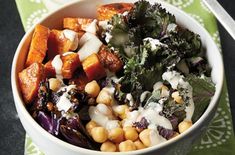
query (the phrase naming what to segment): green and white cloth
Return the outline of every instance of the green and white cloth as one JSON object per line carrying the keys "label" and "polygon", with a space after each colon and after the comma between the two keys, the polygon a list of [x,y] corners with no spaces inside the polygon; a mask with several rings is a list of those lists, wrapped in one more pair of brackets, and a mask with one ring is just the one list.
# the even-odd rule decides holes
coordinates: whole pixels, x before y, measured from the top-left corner
{"label": "green and white cloth", "polygon": [[[230,109],[229,100],[226,83],[225,81],[218,109],[215,116],[206,133],[198,144],[195,145],[191,151],[190,155],[226,155],[235,155],[235,141],[232,122]],[[202,0],[164,0],[170,3],[183,10],[198,21],[199,23],[207,29],[218,46],[221,51],[219,34],[217,26],[216,20],[212,14],[208,9],[203,3]],[[24,28],[26,31],[36,22],[50,11],[55,9],[67,2],[71,1],[73,0],[16,0],[17,5],[22,21]],[[25,155],[44,155],[33,142],[30,137],[26,135],[25,146]]]}

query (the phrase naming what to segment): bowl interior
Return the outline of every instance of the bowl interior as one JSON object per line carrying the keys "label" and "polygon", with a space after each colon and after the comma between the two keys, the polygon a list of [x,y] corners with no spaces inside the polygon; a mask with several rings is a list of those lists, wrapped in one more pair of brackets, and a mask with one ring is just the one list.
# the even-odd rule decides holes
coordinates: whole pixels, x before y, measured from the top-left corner
{"label": "bowl interior", "polygon": [[[143,150],[137,151],[143,153],[146,151],[163,147],[169,144],[179,140],[185,136],[189,133],[195,131],[197,125],[203,123],[203,121],[217,105],[217,102],[221,92],[223,81],[223,75],[224,75],[222,58],[215,44],[207,31],[201,26],[196,21],[180,10],[166,3],[160,1],[154,0],[149,0],[151,3],[158,2],[162,4],[167,10],[176,16],[177,23],[187,28],[200,35],[202,40],[203,46],[207,51],[207,57],[212,68],[212,77],[213,81],[216,85],[216,92],[212,99],[210,104],[205,112],[201,117],[189,130],[182,134],[177,138],[173,139],[161,144]],[[13,61],[12,70],[12,86],[14,98],[18,113],[21,113],[22,117],[31,123],[33,127],[47,137],[60,145],[74,149],[80,151],[91,151],[96,153],[100,152],[85,149],[74,146],[56,138],[48,133],[37,124],[30,115],[27,111],[22,100],[18,83],[18,79],[17,75],[24,68],[24,64],[27,54],[34,27],[34,25],[25,35],[18,47]],[[82,0],[75,2],[71,3],[50,14],[40,21],[41,24],[50,28],[58,28],[58,29],[62,28],[62,22],[64,17],[79,17],[96,18],[96,9],[98,5],[117,2],[120,2],[120,0]],[[126,0],[122,2],[134,2],[137,0]]]}

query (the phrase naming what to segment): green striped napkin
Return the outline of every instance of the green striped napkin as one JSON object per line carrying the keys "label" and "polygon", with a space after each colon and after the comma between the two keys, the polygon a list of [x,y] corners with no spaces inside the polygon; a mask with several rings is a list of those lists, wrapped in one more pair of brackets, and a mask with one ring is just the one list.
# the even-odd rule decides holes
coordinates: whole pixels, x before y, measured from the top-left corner
{"label": "green striped napkin", "polygon": [[[209,155],[220,155],[224,154],[227,155],[231,155],[235,154],[235,142],[231,114],[227,89],[225,81],[222,94],[217,112],[214,118],[207,131],[197,145],[195,145],[191,151],[190,155],[202,155],[200,154]],[[201,0],[164,0],[170,3],[183,10],[198,21],[200,24],[206,28],[220,49],[221,49],[220,42],[219,34],[216,21],[213,15],[203,3]],[[24,27],[26,31],[36,22],[50,11],[55,9],[67,2],[70,0],[16,0],[17,5],[22,21]],[[44,155],[33,142],[30,137],[26,135],[25,146],[25,155]]]}

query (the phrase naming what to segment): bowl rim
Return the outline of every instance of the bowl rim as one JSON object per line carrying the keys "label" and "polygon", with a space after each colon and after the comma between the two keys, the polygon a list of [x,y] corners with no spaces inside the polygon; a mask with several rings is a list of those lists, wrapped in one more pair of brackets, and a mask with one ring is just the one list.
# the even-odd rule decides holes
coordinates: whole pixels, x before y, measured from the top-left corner
{"label": "bowl rim", "polygon": [[216,83],[217,88],[215,93],[209,105],[201,117],[194,123],[192,127],[188,130],[176,137],[167,141],[151,147],[145,148],[145,149],[126,152],[104,152],[93,150],[88,149],[73,145],[58,138],[52,135],[45,130],[34,120],[25,107],[23,101],[21,97],[20,92],[17,87],[18,83],[18,73],[16,73],[16,66],[20,52],[25,42],[31,34],[38,23],[42,23],[44,20],[60,11],[78,3],[84,2],[89,3],[89,0],[75,0],[49,13],[45,16],[37,23],[32,26],[25,34],[19,44],[16,50],[13,60],[11,71],[11,82],[14,100],[16,108],[19,109],[22,115],[27,121],[27,123],[30,123],[32,127],[40,133],[47,139],[54,142],[55,144],[76,152],[87,153],[95,153],[101,155],[116,154],[114,155],[121,154],[140,154],[153,151],[174,143],[177,141],[179,141],[197,129],[197,126],[203,124],[203,120],[205,120],[217,105],[222,91],[224,78],[224,65],[222,57],[216,45],[211,36],[205,28],[201,26],[198,22],[186,13],[185,12],[170,4],[159,0],[154,0],[154,1],[163,5],[163,8],[176,10],[176,11],[185,16],[191,21],[195,23],[198,28],[202,30],[205,34],[205,36],[208,36],[209,42],[212,42],[216,48],[216,52],[218,52],[220,61],[222,66],[221,67],[221,71],[222,75],[221,80]]}

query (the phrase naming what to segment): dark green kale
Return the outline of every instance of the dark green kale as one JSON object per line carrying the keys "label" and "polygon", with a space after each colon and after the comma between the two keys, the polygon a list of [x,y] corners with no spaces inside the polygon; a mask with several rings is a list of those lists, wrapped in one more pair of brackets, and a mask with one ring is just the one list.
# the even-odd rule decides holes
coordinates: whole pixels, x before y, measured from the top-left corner
{"label": "dark green kale", "polygon": [[210,78],[207,77],[201,78],[197,76],[193,75],[190,75],[186,77],[186,79],[193,88],[193,99],[195,107],[194,113],[192,119],[193,122],[196,122],[201,116],[204,112],[208,106],[210,102],[210,101],[213,96],[215,92],[215,87],[213,83]]}
{"label": "dark green kale", "polygon": [[[125,64],[123,74],[119,83],[120,85],[116,91],[116,99],[126,103],[125,99],[127,93],[131,93],[135,102],[134,106],[137,107],[140,103],[140,95],[145,91],[152,91],[154,83],[161,80],[162,73],[170,68],[178,71],[186,76],[192,73],[198,75],[204,74],[208,77],[210,72],[209,65],[202,54],[203,52],[200,36],[186,29],[182,28],[176,24],[176,21],[174,16],[166,11],[160,4],[156,4],[152,5],[148,2],[144,0],[140,0],[134,4],[134,6],[127,15],[116,14],[108,23],[112,26],[103,33],[109,33],[112,37],[107,43],[109,47],[114,49]],[[166,102],[164,110],[165,115],[170,116],[175,115],[180,115],[181,120],[186,116],[184,111],[186,104],[180,105],[175,104],[173,100],[169,98]],[[192,58],[198,58],[199,57],[203,59],[197,62]],[[171,28],[168,28],[169,24]]]}
{"label": "dark green kale", "polygon": [[175,23],[175,18],[173,14],[168,13],[165,9],[160,6],[162,5],[155,3],[157,4],[152,5],[148,2],[144,0],[140,0],[134,4],[134,8],[130,11],[127,17],[127,21],[131,29],[140,29],[140,34],[142,39],[147,38],[145,37],[159,38],[165,35],[167,27],[170,23]]}
{"label": "dark green kale", "polygon": [[174,99],[170,97],[167,101],[164,102],[163,111],[163,113],[166,118],[170,118],[170,117],[174,116],[178,118],[179,122],[183,120],[186,116],[185,107],[186,109],[186,104],[182,103],[184,104],[177,104],[174,100]]}

